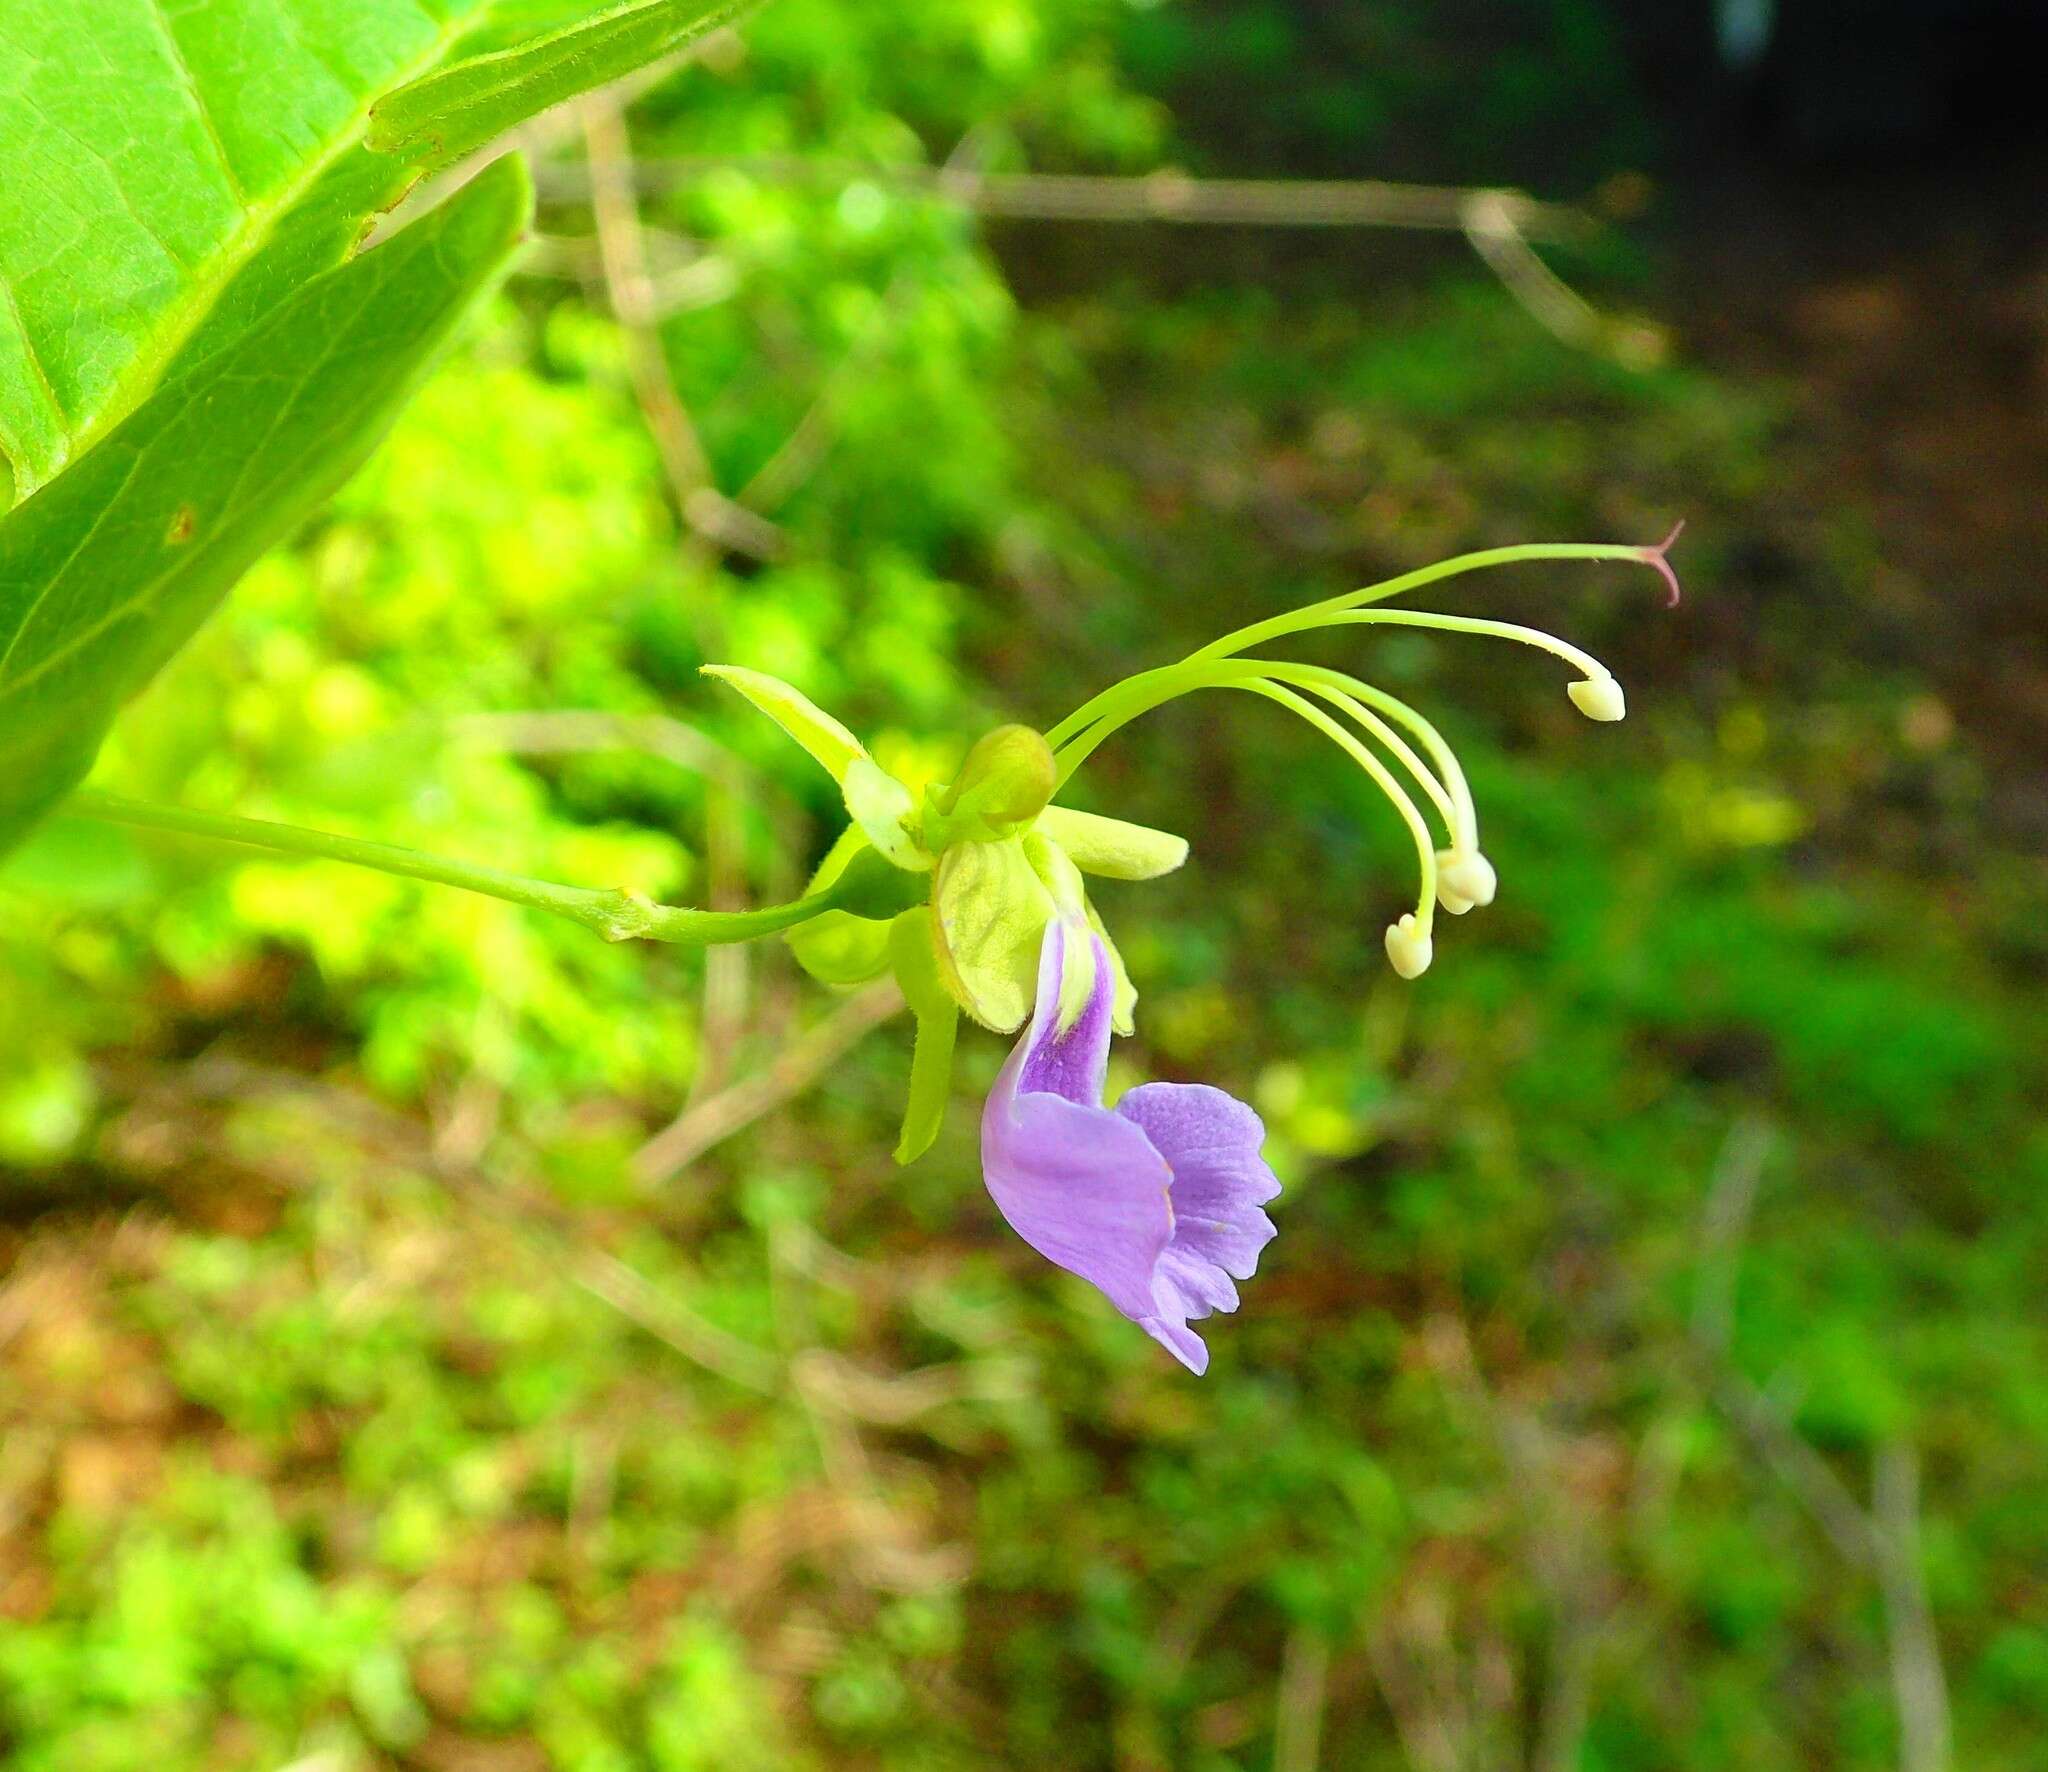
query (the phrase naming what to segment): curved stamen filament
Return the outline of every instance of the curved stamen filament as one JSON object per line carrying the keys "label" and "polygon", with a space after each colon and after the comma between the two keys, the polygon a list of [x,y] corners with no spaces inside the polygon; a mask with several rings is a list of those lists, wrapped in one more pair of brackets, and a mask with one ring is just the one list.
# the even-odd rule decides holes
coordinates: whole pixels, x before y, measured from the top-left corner
{"label": "curved stamen filament", "polygon": [[1421,879],[1416,914],[1416,924],[1424,937],[1430,932],[1437,896],[1435,842],[1421,811],[1382,761],[1353,733],[1286,686],[1261,678],[1227,686],[1245,688],[1273,699],[1316,727],[1351,756],[1388,798],[1409,829],[1416,846]]}
{"label": "curved stamen filament", "polygon": [[[1367,707],[1347,706],[1347,711],[1406,765],[1443,814],[1455,848],[1476,850],[1478,841],[1476,808],[1466,779],[1453,751],[1436,727],[1410,705],[1359,678],[1323,667],[1291,665],[1271,667],[1271,676],[1307,687],[1319,682],[1348,703],[1364,703]],[[1436,766],[1433,775],[1403,742],[1366,709],[1378,709],[1413,732]]]}
{"label": "curved stamen filament", "polygon": [[1602,679],[1613,675],[1604,664],[1589,653],[1542,630],[1499,620],[1402,609],[1355,609],[1326,616],[1320,625],[1395,625],[1488,636],[1516,641],[1550,653],[1576,666],[1587,678]]}
{"label": "curved stamen filament", "polygon": [[[1316,667],[1281,665],[1269,661],[1218,659],[1201,665],[1184,664],[1126,679],[1088,730],[1070,740],[1058,755],[1060,784],[1064,784],[1096,748],[1122,726],[1183,693],[1202,688],[1235,688],[1262,695],[1289,709],[1344,749],[1395,807],[1416,842],[1421,880],[1416,920],[1425,933],[1429,928],[1436,899],[1435,843],[1424,815],[1387,765],[1347,728],[1277,678],[1297,676],[1303,687],[1339,705],[1349,698],[1346,688],[1332,688]],[[1413,751],[1361,705],[1354,712],[1373,722],[1443,810],[1450,829],[1455,802]]]}

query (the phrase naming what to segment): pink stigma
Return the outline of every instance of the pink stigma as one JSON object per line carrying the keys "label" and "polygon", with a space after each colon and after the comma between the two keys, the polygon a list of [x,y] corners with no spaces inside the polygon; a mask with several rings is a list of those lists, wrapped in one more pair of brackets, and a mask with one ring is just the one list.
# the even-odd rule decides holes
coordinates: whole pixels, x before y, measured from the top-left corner
{"label": "pink stigma", "polygon": [[1668,560],[1668,553],[1686,526],[1682,518],[1674,526],[1661,543],[1638,551],[1637,557],[1644,563],[1653,567],[1663,579],[1668,588],[1667,607],[1675,607],[1681,602],[1681,592],[1678,579]]}

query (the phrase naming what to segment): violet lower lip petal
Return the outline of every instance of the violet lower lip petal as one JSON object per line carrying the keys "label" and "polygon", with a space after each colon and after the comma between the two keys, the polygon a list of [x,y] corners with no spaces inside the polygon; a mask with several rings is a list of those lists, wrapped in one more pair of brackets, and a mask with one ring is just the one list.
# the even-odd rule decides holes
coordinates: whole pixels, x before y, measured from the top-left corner
{"label": "violet lower lip petal", "polygon": [[[1208,1365],[1207,1349],[1188,1321],[1237,1307],[1236,1280],[1249,1279],[1275,1229],[1262,1207],[1281,1190],[1260,1154],[1264,1127],[1249,1106],[1210,1086],[1155,1083],[1130,1090],[1113,1110],[1101,1104],[1110,1033],[1108,953],[1086,929],[1056,918],[1044,932],[1033,1017],[987,1100],[982,1136],[985,1183],[1007,1222],[1041,1255],[1099,1287],[1114,1305],[1199,1375]],[[1072,942],[1088,940],[1094,978],[1085,1003],[1066,1028],[1059,1027],[1060,988]]]}

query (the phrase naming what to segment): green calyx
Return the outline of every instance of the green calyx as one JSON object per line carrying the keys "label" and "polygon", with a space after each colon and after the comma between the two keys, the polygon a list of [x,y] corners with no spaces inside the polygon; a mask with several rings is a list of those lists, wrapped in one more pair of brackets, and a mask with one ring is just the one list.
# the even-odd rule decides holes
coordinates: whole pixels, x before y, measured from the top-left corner
{"label": "green calyx", "polygon": [[929,882],[896,866],[871,849],[862,849],[849,859],[831,889],[836,912],[858,919],[886,921],[927,901]]}
{"label": "green calyx", "polygon": [[[928,789],[921,801],[878,765],[855,734],[788,683],[742,667],[705,666],[775,722],[834,778],[852,820],[810,883],[812,895],[831,894],[831,908],[810,917],[785,937],[796,959],[814,978],[844,989],[893,972],[919,1020],[912,1106],[899,1156],[906,1161],[929,1143],[950,1068],[954,1024],[960,1011],[993,1030],[1013,1033],[1031,1015],[1044,930],[1055,915],[1092,930],[1109,958],[1114,1026],[1131,1033],[1136,997],[1121,959],[1085,889],[1083,875],[1134,881],[1156,878],[1184,864],[1189,846],[1177,835],[1050,804],[1062,771],[1047,736],[1017,723],[994,728],[972,746],[952,783]],[[1078,1014],[1095,984],[1094,944],[1075,942],[1061,990],[1062,1015]]]}

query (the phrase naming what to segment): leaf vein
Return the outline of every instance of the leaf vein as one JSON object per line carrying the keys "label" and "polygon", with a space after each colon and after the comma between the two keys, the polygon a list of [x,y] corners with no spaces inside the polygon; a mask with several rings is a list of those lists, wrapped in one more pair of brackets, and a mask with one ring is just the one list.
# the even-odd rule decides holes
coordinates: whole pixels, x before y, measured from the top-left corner
{"label": "leaf vein", "polygon": [[168,58],[182,83],[194,114],[214,151],[234,199],[245,212],[253,205],[231,158],[205,94],[191,66],[163,0],[145,0],[145,10],[155,22]]}
{"label": "leaf vein", "polygon": [[39,388],[61,427],[69,424],[69,416],[42,361],[11,280],[0,276],[0,294],[4,294],[8,311],[21,342],[26,362]]}

